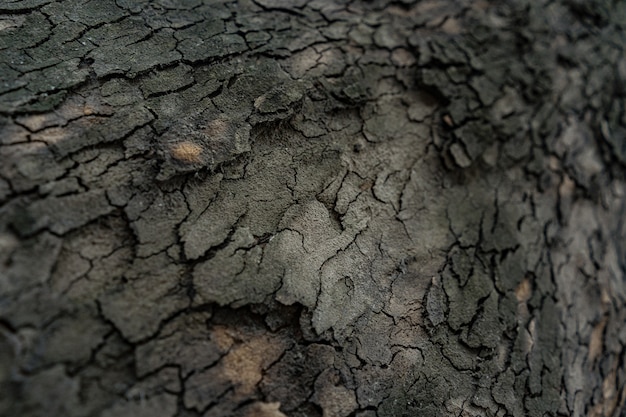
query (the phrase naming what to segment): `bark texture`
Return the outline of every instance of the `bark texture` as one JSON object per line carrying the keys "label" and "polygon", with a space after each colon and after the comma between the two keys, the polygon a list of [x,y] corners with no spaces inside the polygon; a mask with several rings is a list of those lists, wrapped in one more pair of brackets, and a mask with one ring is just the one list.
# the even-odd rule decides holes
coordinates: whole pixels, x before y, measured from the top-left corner
{"label": "bark texture", "polygon": [[503,416],[623,416],[626,398],[626,183],[626,3],[616,0],[415,1],[195,0],[3,0],[0,9],[0,416],[37,416],[292,417]]}

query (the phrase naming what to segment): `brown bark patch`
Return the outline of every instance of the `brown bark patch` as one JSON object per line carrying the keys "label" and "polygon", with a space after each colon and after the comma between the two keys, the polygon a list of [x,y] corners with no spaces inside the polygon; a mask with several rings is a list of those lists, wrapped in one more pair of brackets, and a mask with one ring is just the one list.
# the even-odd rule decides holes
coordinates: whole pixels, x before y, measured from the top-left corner
{"label": "brown bark patch", "polygon": [[203,150],[201,146],[192,142],[184,141],[173,145],[170,150],[171,156],[175,159],[181,162],[188,163],[196,163],[200,162],[200,156]]}

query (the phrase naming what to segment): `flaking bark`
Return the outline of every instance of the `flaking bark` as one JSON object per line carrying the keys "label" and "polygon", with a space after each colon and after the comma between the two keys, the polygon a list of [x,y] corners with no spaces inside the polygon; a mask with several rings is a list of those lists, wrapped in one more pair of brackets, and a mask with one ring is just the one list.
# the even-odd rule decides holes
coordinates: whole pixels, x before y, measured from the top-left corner
{"label": "flaking bark", "polygon": [[626,197],[626,106],[625,3],[617,0],[394,1],[16,0],[0,4],[0,416],[47,416],[288,417],[507,416],[624,416],[626,393]]}

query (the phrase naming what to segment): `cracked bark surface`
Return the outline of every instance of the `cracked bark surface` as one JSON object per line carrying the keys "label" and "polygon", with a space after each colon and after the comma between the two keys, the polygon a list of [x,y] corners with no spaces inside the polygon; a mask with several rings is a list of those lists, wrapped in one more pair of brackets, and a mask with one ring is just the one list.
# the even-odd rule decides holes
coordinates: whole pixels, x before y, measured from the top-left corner
{"label": "cracked bark surface", "polygon": [[399,1],[9,0],[0,3],[0,387],[0,416],[291,416],[358,417],[413,416],[624,416],[626,393],[626,206],[626,105],[625,3],[607,0]]}

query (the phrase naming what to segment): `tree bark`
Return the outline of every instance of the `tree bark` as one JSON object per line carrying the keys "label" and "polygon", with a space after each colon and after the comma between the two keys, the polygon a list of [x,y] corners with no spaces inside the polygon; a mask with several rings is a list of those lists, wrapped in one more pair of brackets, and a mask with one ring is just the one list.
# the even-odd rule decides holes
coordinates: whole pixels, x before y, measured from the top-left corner
{"label": "tree bark", "polygon": [[391,416],[626,416],[626,182],[626,60],[625,51],[626,3],[616,0],[411,1],[245,0],[235,2],[203,0],[0,0],[0,387],[0,416],[262,416],[386,417]]}

